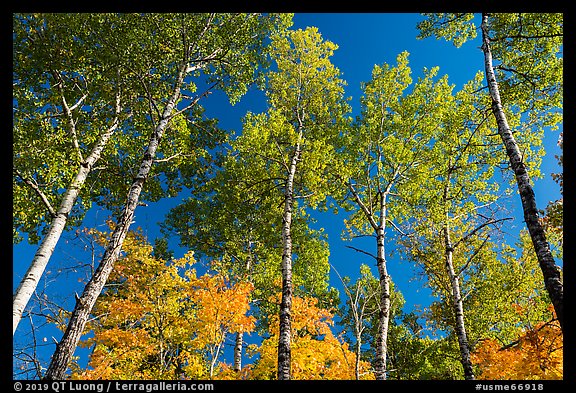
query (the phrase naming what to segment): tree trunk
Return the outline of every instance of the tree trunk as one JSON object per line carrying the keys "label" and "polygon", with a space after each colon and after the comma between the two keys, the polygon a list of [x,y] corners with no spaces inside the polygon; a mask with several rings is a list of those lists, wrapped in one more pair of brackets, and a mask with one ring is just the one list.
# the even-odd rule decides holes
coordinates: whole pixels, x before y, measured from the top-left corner
{"label": "tree trunk", "polygon": [[234,371],[238,372],[241,370],[242,366],[242,355],[243,337],[243,333],[241,332],[237,332],[236,335],[234,351]]}
{"label": "tree trunk", "polygon": [[452,289],[453,307],[456,324],[454,327],[456,332],[461,356],[461,361],[464,371],[464,376],[466,380],[473,380],[475,379],[470,358],[470,350],[465,327],[463,305],[460,290],[459,280],[454,270],[453,263],[453,250],[450,238],[450,234],[447,226],[444,226],[445,255],[446,261],[446,268],[450,281]]}
{"label": "tree trunk", "polygon": [[302,135],[302,129],[300,129],[300,133],[294,154],[292,158],[286,183],[284,198],[284,207],[282,233],[283,250],[282,261],[282,295],[280,309],[280,327],[278,349],[278,380],[287,380],[291,379],[291,317],[292,295],[293,291],[292,282],[292,246],[291,231],[293,200],[293,186],[297,163],[300,157],[300,142]]}
{"label": "tree trunk", "polygon": [[376,232],[377,236],[377,266],[379,274],[380,290],[380,306],[378,322],[378,328],[376,340],[375,379],[379,380],[386,380],[387,341],[390,309],[390,284],[389,277],[387,273],[385,254],[384,238],[386,214],[385,197],[381,196],[381,210],[379,227]]}
{"label": "tree trunk", "polygon": [[455,320],[455,324],[454,328],[457,336],[460,353],[460,359],[464,372],[464,376],[466,380],[475,380],[470,357],[470,350],[465,327],[463,304],[460,291],[460,286],[458,276],[454,271],[453,260],[453,255],[454,247],[451,240],[450,231],[448,226],[449,218],[446,207],[448,200],[448,190],[450,182],[450,176],[453,169],[449,162],[449,167],[446,182],[444,186],[442,198],[443,205],[445,209],[445,222],[443,226],[443,235],[445,255],[445,264],[452,290],[452,304]]}
{"label": "tree trunk", "polygon": [[543,227],[538,219],[539,215],[534,194],[522,155],[509,127],[503,108],[498,85],[494,71],[488,29],[488,15],[483,13],[481,28],[482,32],[485,72],[492,103],[492,111],[495,117],[500,135],[508,155],[511,167],[515,175],[522,204],[524,217],[544,278],[545,286],[554,307],[560,326],[563,327],[563,285],[560,270],[556,264],[550,250]]}
{"label": "tree trunk", "polygon": [[186,63],[180,68],[172,96],[168,101],[158,124],[152,133],[147,149],[144,155],[137,175],[134,179],[129,191],[123,212],[118,222],[99,265],[91,279],[86,286],[81,296],[77,301],[66,330],[53,355],[44,379],[63,379],[69,363],[84,329],[86,323],[93,307],[106,282],[121,251],[122,245],[131,224],[142,188],[152,166],[154,158],[162,136],[178,100],[186,69]]}
{"label": "tree trunk", "polygon": [[94,165],[99,159],[102,152],[112,135],[118,126],[118,117],[120,113],[120,101],[118,96],[116,100],[116,117],[112,126],[102,134],[85,161],[81,163],[77,174],[64,194],[58,210],[50,225],[48,232],[42,241],[26,273],[18,287],[13,297],[13,335],[14,335],[22,316],[24,310],[37,286],[64,229],[69,215],[86,180]]}
{"label": "tree trunk", "polygon": [[[361,348],[362,342],[361,333],[359,333],[359,329],[357,328],[356,342],[355,353],[355,376],[356,380],[360,380],[360,366],[361,352]],[[358,321],[355,323],[357,324],[360,322]]]}

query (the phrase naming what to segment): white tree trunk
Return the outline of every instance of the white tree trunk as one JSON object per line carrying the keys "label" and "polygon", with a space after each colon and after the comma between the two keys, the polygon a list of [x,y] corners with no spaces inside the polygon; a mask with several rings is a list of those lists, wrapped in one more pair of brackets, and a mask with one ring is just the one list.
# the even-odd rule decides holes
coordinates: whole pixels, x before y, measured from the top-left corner
{"label": "white tree trunk", "polygon": [[464,376],[466,380],[474,380],[475,378],[470,357],[470,350],[465,326],[463,305],[461,296],[459,280],[457,275],[454,270],[453,263],[453,250],[448,229],[445,225],[444,229],[445,251],[445,264],[451,285],[452,291],[453,309],[456,323],[455,328],[459,345],[461,360],[460,358],[464,371]]}
{"label": "white tree trunk", "polygon": [[442,199],[446,211],[445,218],[445,222],[443,226],[443,234],[445,257],[445,267],[450,281],[452,294],[452,306],[455,320],[455,324],[454,328],[456,333],[460,352],[460,359],[464,372],[464,376],[466,380],[475,380],[470,357],[470,350],[465,326],[463,306],[458,276],[455,272],[453,264],[453,255],[454,247],[451,240],[450,231],[448,226],[449,218],[446,207],[448,200],[448,192],[452,168],[449,169],[443,192]]}
{"label": "white tree trunk", "polygon": [[300,130],[299,140],[292,158],[286,183],[284,198],[284,207],[282,233],[283,250],[282,261],[282,294],[279,319],[280,327],[278,349],[278,380],[287,380],[291,379],[291,314],[293,287],[292,284],[292,243],[291,234],[292,212],[294,198],[293,191],[293,186],[297,163],[300,157],[300,140],[302,136],[302,130]]}
{"label": "white tree trunk", "polygon": [[50,225],[48,232],[42,241],[25,275],[19,285],[13,297],[13,335],[21,319],[23,312],[36,288],[40,279],[43,274],[53,252],[65,227],[69,215],[86,180],[94,165],[99,159],[102,152],[118,125],[119,105],[120,105],[119,98],[117,98],[116,107],[116,118],[112,126],[105,132],[100,137],[85,161],[81,163],[79,170],[77,174],[65,193],[58,209]]}
{"label": "white tree trunk", "polygon": [[379,225],[376,231],[377,245],[377,266],[379,274],[380,294],[380,304],[376,342],[375,377],[378,380],[386,380],[387,362],[387,341],[389,324],[390,310],[390,280],[387,271],[385,255],[385,240],[386,200],[385,195],[382,195],[380,203],[381,204]]}
{"label": "white tree trunk", "polygon": [[122,245],[130,227],[143,185],[151,169],[158,146],[178,100],[187,65],[183,64],[180,69],[172,95],[166,105],[159,123],[153,131],[146,151],[143,157],[138,173],[133,182],[128,193],[127,200],[122,214],[118,222],[99,265],[91,279],[87,284],[81,296],[77,301],[66,330],[62,339],[58,344],[44,379],[63,379],[69,364],[93,307],[106,282],[121,251]]}
{"label": "white tree trunk", "polygon": [[237,332],[236,334],[234,352],[234,371],[239,372],[242,368],[242,355],[243,337],[243,333],[241,332]]}
{"label": "white tree trunk", "polygon": [[554,307],[559,323],[563,328],[563,286],[560,271],[554,260],[541,223],[539,217],[535,196],[526,167],[523,161],[523,157],[509,127],[506,116],[503,110],[498,84],[494,73],[488,26],[488,15],[483,13],[481,28],[482,32],[485,72],[489,90],[492,100],[492,110],[498,125],[498,130],[506,150],[510,163],[515,175],[522,204],[525,220],[544,278],[546,288]]}

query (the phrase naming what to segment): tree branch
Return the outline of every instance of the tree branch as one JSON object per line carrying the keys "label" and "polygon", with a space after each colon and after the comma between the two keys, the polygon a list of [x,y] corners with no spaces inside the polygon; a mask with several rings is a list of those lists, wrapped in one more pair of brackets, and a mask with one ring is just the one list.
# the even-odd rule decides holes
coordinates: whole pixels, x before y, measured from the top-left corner
{"label": "tree branch", "polygon": [[471,262],[476,256],[483,247],[486,244],[490,237],[490,235],[487,235],[483,242],[474,252],[468,259],[466,263],[464,265],[459,271],[456,275],[456,277],[459,277],[468,267]]}
{"label": "tree branch", "polygon": [[370,256],[376,260],[379,259],[376,256],[370,253],[360,249],[356,248],[352,246],[346,245],[346,247],[352,249],[356,251],[367,255]]}
{"label": "tree branch", "polygon": [[555,33],[551,34],[545,34],[529,36],[521,34],[503,36],[501,37],[495,37],[491,38],[491,41],[499,41],[507,39],[511,39],[515,38],[522,39],[531,39],[550,38],[563,37],[563,33]]}
{"label": "tree branch", "polygon": [[17,169],[13,168],[13,172],[19,177],[29,186],[36,192],[48,210],[53,219],[54,218],[56,217],[56,212],[48,200],[46,196],[38,186],[36,182],[24,177]]}
{"label": "tree branch", "polygon": [[[370,223],[374,230],[377,230],[378,226],[373,217],[370,211],[362,201],[351,183],[352,182],[347,181],[346,183],[355,198],[356,201],[358,205],[362,210],[365,214]],[[343,180],[339,175],[338,177],[342,180]]]}
{"label": "tree branch", "polygon": [[410,237],[411,235],[405,233],[391,220],[387,218],[386,217],[386,221],[392,225],[401,235],[406,237]]}
{"label": "tree branch", "polygon": [[461,243],[467,240],[477,232],[484,227],[503,221],[510,220],[512,220],[512,218],[505,218],[496,220],[491,219],[489,220],[476,227],[476,228],[466,235],[461,238],[456,242],[454,244],[452,248],[454,249]]}
{"label": "tree branch", "polygon": [[215,82],[200,95],[194,99],[191,103],[168,117],[168,121],[175,117],[184,112],[194,107],[202,97],[204,97],[210,94],[212,89],[218,85],[218,82]]}
{"label": "tree branch", "polygon": [[56,85],[60,94],[63,108],[68,120],[69,126],[69,133],[72,139],[73,146],[77,153],[80,163],[84,162],[78,142],[74,118],[73,119],[72,110],[74,109],[86,98],[87,94],[86,94],[75,104],[71,107],[69,107],[65,96],[63,88],[64,82],[61,75],[57,71],[52,70],[52,75],[58,82]]}

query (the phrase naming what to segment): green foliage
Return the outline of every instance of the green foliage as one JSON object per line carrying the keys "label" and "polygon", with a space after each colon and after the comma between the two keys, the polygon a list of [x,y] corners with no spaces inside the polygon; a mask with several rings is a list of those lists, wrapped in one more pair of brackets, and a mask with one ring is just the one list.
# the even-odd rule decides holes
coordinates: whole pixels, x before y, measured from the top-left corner
{"label": "green foliage", "polygon": [[[428,174],[427,161],[438,120],[451,108],[445,98],[450,94],[452,87],[448,85],[446,76],[436,80],[438,69],[424,70],[424,75],[413,85],[410,93],[404,94],[405,90],[412,84],[411,70],[408,64],[408,53],[404,52],[397,56],[397,66],[393,67],[387,64],[374,67],[371,80],[363,85],[364,94],[361,98],[362,110],[352,129],[343,138],[344,150],[342,154],[347,165],[344,173],[352,184],[375,221],[381,219],[377,201],[384,192],[387,196],[386,203],[386,218],[400,222],[406,218],[406,200],[417,198],[421,184]],[[345,222],[349,235],[372,233],[368,218],[352,197],[345,204],[345,208],[355,210]]]}
{"label": "green foliage", "polygon": [[[494,61],[496,74],[503,106],[510,126],[521,151],[531,178],[540,177],[539,167],[544,153],[542,146],[543,133],[547,129],[557,129],[562,122],[563,94],[563,60],[562,53],[563,31],[563,15],[556,13],[490,13],[488,19],[490,47]],[[420,33],[419,38],[434,37],[451,41],[457,46],[462,45],[466,40],[475,38],[477,29],[473,14],[424,14],[425,18],[418,26]],[[496,122],[492,120],[492,127],[496,130]]]}
{"label": "green foliage", "polygon": [[[115,117],[117,94],[120,100],[119,127],[87,181],[90,186],[84,188],[69,225],[78,225],[85,211],[95,202],[116,213],[121,207],[142,159],[141,154],[160,119],[165,104],[171,96],[183,61],[191,67],[177,98],[177,112],[173,114],[157,154],[158,159],[149,175],[141,197],[142,201],[158,201],[161,197],[174,196],[185,186],[194,186],[211,162],[211,153],[224,139],[225,132],[215,128],[215,121],[205,119],[202,107],[194,103],[214,88],[223,90],[234,104],[245,93],[250,85],[261,80],[263,67],[267,64],[266,40],[291,25],[291,14],[136,14],[97,14],[35,14],[14,16],[13,59],[14,168],[24,177],[37,183],[55,209],[80,165],[79,153],[85,158],[101,133],[111,126]],[[45,208],[19,175],[14,175],[14,237],[18,241],[20,232],[28,232],[31,243],[37,242],[42,229],[50,219]],[[63,104],[63,98],[71,106],[75,131],[71,126]]]}
{"label": "green foliage", "polygon": [[461,47],[467,40],[474,39],[477,35],[477,28],[473,21],[475,14],[465,13],[427,13],[422,15],[426,18],[417,24],[419,31],[418,38],[422,39],[432,36],[445,39],[447,41],[452,41],[456,47]]}

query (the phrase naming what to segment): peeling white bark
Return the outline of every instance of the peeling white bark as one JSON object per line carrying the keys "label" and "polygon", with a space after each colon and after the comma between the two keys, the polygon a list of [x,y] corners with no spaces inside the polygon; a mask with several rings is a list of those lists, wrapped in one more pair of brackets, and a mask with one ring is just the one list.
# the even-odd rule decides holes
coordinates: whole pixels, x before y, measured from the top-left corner
{"label": "peeling white bark", "polygon": [[81,163],[77,174],[64,194],[58,209],[50,225],[48,232],[42,241],[29,267],[13,297],[13,334],[15,333],[25,308],[34,292],[64,229],[69,215],[88,176],[114,132],[118,126],[118,118],[120,110],[120,99],[118,95],[116,102],[116,117],[112,126],[102,134],[85,161]]}
{"label": "peeling white bark", "polygon": [[485,72],[492,103],[492,110],[498,126],[498,130],[510,161],[511,167],[515,175],[524,213],[524,217],[544,278],[546,289],[552,302],[561,327],[563,328],[563,285],[559,268],[556,264],[550,250],[539,216],[534,193],[526,167],[523,161],[523,157],[509,127],[503,108],[494,69],[489,36],[488,15],[483,13],[481,26],[482,34]]}
{"label": "peeling white bark", "polygon": [[134,179],[129,191],[122,215],[119,219],[100,263],[77,302],[64,335],[57,347],[44,378],[58,380],[64,378],[69,364],[93,307],[106,282],[121,251],[122,245],[130,227],[142,188],[151,169],[158,146],[180,95],[180,91],[184,78],[187,65],[183,64],[180,68],[172,95],[166,105],[161,118],[151,135],[147,149],[143,156],[138,173]]}

